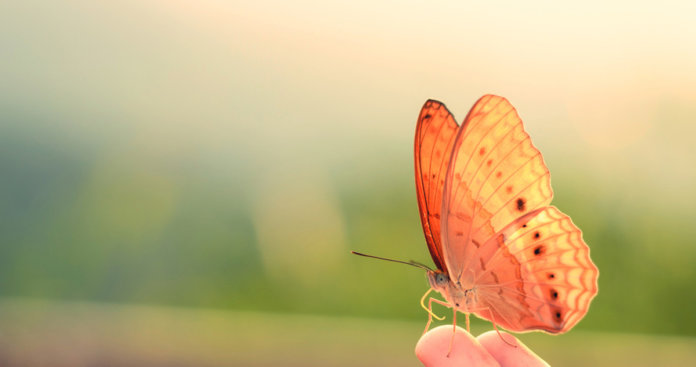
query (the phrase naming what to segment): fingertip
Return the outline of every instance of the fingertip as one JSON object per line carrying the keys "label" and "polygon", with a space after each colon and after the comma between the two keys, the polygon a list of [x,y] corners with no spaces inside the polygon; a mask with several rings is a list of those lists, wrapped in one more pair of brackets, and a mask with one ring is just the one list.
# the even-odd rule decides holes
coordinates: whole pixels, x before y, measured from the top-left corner
{"label": "fingertip", "polygon": [[427,367],[443,367],[468,365],[485,367],[492,366],[500,366],[495,360],[480,344],[473,336],[461,328],[457,327],[451,353],[448,355],[453,330],[451,326],[443,325],[433,329],[421,337],[416,346],[415,351],[417,358]]}
{"label": "fingertip", "polygon": [[[488,331],[478,336],[477,340],[499,363],[501,367],[511,366],[548,367],[549,365],[515,337],[505,332],[500,332],[500,336],[497,331]],[[504,341],[501,337],[505,338]]]}

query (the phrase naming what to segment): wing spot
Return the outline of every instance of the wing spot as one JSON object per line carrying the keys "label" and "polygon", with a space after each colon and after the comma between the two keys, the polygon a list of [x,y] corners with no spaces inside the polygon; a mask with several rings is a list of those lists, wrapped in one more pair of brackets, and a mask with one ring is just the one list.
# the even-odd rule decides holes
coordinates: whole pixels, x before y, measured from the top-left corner
{"label": "wing spot", "polygon": [[493,161],[494,160],[490,159],[487,161],[487,166],[491,167],[490,166],[492,165]]}
{"label": "wing spot", "polygon": [[481,155],[484,155],[486,151],[486,148],[485,147],[481,147],[479,151],[480,156]]}
{"label": "wing spot", "polygon": [[[491,275],[494,279],[495,283],[499,283],[499,281],[498,277],[496,273],[491,271],[490,273]],[[502,291],[502,288],[501,289]]]}
{"label": "wing spot", "polygon": [[424,116],[424,120],[427,119],[431,118],[432,116],[431,114],[427,114]]}
{"label": "wing spot", "polygon": [[555,278],[555,274],[553,273],[548,273],[547,277],[549,278],[547,279],[553,279]]}
{"label": "wing spot", "polygon": [[558,293],[555,289],[551,289],[550,292],[551,297],[553,300],[557,300],[558,298]]}
{"label": "wing spot", "polygon": [[440,219],[440,215],[439,213],[435,213],[434,215],[433,213],[433,217],[437,218],[435,219]]}
{"label": "wing spot", "polygon": [[556,310],[554,314],[555,321],[559,323],[562,321],[562,314],[560,310]]}
{"label": "wing spot", "polygon": [[540,234],[537,230],[537,232],[535,232],[534,237],[536,239],[540,238]]}
{"label": "wing spot", "polygon": [[461,237],[463,236],[463,232],[461,231],[457,231],[455,234],[456,236]]}
{"label": "wing spot", "polygon": [[496,178],[500,178],[502,176],[502,172],[500,171],[499,170],[496,174]]}
{"label": "wing spot", "polygon": [[536,256],[543,255],[541,254],[545,253],[545,246],[541,245],[538,245],[534,250],[534,255]]}
{"label": "wing spot", "polygon": [[472,240],[472,243],[478,248],[480,247],[480,243],[478,241],[474,240]]}
{"label": "wing spot", "polygon": [[480,263],[482,271],[485,271],[486,269],[485,264],[483,258],[480,257],[479,260],[480,258]]}
{"label": "wing spot", "polygon": [[525,204],[526,204],[524,199],[522,198],[518,198],[516,202],[517,210],[520,211],[524,211],[525,209]]}
{"label": "wing spot", "polygon": [[[512,185],[510,185],[506,187],[506,191],[508,194],[512,193],[513,189]],[[519,207],[519,204],[518,205]]]}
{"label": "wing spot", "polygon": [[526,228],[527,226],[526,222],[525,224],[522,225],[523,228]]}

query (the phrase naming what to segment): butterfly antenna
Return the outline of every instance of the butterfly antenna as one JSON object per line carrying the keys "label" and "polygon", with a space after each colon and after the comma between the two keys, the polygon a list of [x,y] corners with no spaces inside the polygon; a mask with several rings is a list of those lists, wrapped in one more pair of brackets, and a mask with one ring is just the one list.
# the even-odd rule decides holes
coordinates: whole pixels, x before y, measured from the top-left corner
{"label": "butterfly antenna", "polygon": [[404,261],[386,258],[360,253],[355,251],[351,251],[351,253],[357,255],[365,257],[378,259],[393,262],[405,264],[420,268],[425,270],[434,271],[431,268],[419,262],[414,261],[412,260],[408,261]]}

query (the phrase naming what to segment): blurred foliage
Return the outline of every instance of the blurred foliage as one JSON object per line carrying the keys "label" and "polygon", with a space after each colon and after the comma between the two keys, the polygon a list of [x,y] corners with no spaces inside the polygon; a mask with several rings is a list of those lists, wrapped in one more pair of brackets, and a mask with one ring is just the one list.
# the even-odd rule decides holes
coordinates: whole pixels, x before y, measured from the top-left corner
{"label": "blurred foliage", "polygon": [[[51,133],[34,134],[17,124],[0,134],[2,185],[0,232],[0,293],[4,296],[46,297],[307,313],[410,319],[425,319],[417,301],[427,285],[420,270],[349,256],[350,248],[384,256],[430,262],[421,231],[413,189],[410,155],[406,150],[385,148],[381,156],[368,147],[360,154],[380,156],[370,164],[328,170],[342,222],[345,241],[339,246],[330,245],[330,255],[339,260],[324,268],[313,247],[292,242],[289,274],[275,277],[262,258],[258,244],[253,211],[259,192],[235,184],[233,177],[216,177],[214,165],[209,173],[185,159],[153,163],[134,151],[121,158],[103,158],[97,146],[76,145]],[[569,174],[554,175],[555,204],[571,215],[592,248],[592,256],[601,271],[600,292],[579,328],[696,335],[696,317],[685,311],[696,302],[691,287],[695,278],[696,249],[689,245],[696,234],[688,224],[689,213],[672,213],[649,196],[628,200],[615,186],[611,192],[579,166]],[[300,207],[280,207],[287,219],[311,214]],[[314,269],[305,269],[310,279],[291,272],[310,263]],[[559,160],[547,154],[552,173]],[[290,200],[281,193],[288,180],[274,189],[281,191],[279,201]]]}

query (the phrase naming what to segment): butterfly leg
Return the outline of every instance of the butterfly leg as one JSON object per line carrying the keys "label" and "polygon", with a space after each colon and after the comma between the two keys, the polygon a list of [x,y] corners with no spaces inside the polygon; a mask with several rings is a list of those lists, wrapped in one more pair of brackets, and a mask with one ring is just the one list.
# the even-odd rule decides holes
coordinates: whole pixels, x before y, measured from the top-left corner
{"label": "butterfly leg", "polygon": [[455,307],[453,307],[453,331],[452,336],[450,342],[449,349],[447,355],[448,359],[452,351],[454,340],[456,333],[456,322],[457,308]]}
{"label": "butterfly leg", "polygon": [[430,288],[424,295],[421,299],[421,305],[428,313],[428,321],[424,330],[423,335],[427,332],[434,316],[438,320],[444,320],[444,317],[440,317],[434,314],[432,310],[432,302],[435,301],[443,305],[448,306],[447,304],[443,302],[432,297],[431,296],[428,303],[428,307],[425,306],[424,301],[427,296],[434,288]]}
{"label": "butterfly leg", "polygon": [[430,325],[433,317],[440,321],[445,319],[445,317],[439,317],[432,312],[432,302],[434,301],[444,306],[448,307],[449,305],[445,302],[444,302],[432,297],[430,297],[428,304],[429,317],[425,329],[423,333],[424,335],[428,330]]}
{"label": "butterfly leg", "polygon": [[485,307],[477,310],[478,311],[488,311],[491,317],[492,323],[494,329],[497,333],[500,338],[507,344],[515,348],[517,347],[516,345],[512,344],[506,340],[500,332],[495,321],[495,317],[493,313],[491,311],[489,307]]}
{"label": "butterfly leg", "polygon": [[[515,348],[517,348],[517,346],[505,340],[505,339],[498,329],[496,324],[494,320],[493,323],[493,325],[494,329],[502,340],[507,344]],[[492,313],[491,314],[492,316]]]}
{"label": "butterfly leg", "polygon": [[431,317],[434,317],[439,320],[444,320],[444,317],[441,318],[433,313],[431,303],[433,299],[432,296],[429,303],[429,307],[426,307],[424,303],[425,300],[429,293],[433,291],[433,290],[432,286],[422,297],[420,303],[423,309],[426,310]]}
{"label": "butterfly leg", "polygon": [[466,326],[467,332],[471,333],[470,332],[470,315],[469,313],[465,313],[466,321]]}
{"label": "butterfly leg", "polygon": [[423,332],[423,336],[427,332],[432,321],[432,318],[433,314],[431,313],[429,313],[428,318],[428,320],[426,324],[425,328]]}

